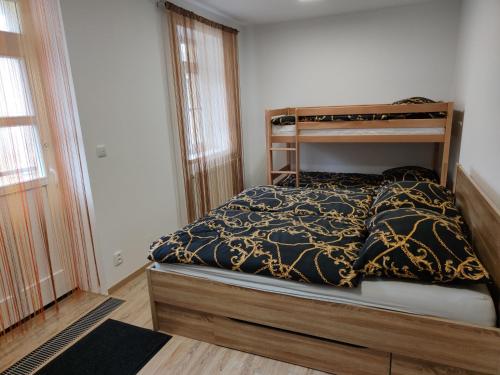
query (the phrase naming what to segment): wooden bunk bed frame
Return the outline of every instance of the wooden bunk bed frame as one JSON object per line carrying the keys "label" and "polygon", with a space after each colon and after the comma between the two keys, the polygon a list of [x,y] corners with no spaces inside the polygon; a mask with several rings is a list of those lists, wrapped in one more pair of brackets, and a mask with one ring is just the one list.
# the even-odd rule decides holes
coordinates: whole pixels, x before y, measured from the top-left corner
{"label": "wooden bunk bed frame", "polygon": [[[450,102],[442,102],[440,103],[365,105],[290,108],[284,108],[265,111],[267,156],[267,176],[268,184],[273,184],[289,175],[296,175],[296,185],[299,186],[300,158],[300,144],[305,143],[434,143],[434,168],[440,172],[440,182],[444,187],[447,182],[449,155],[454,103]],[[446,118],[374,120],[354,121],[312,122],[298,121],[303,117],[308,116],[337,115],[335,116],[362,114],[388,115],[406,113],[425,113],[428,112],[446,112]],[[443,128],[443,134],[423,134],[403,135],[399,134],[385,135],[362,134],[356,135],[306,135],[301,131],[308,130],[349,129],[358,129],[360,128],[378,129],[397,128]],[[294,116],[296,127],[295,135],[273,135],[272,128],[272,118],[280,115]],[[277,169],[274,164],[274,152],[286,152],[286,166]]]}
{"label": "wooden bunk bed frame", "polygon": [[[485,327],[444,319],[347,304],[319,301],[260,291],[192,277],[163,272],[151,266],[147,271],[154,329],[203,341],[339,375],[431,375],[459,375],[500,374],[500,329]],[[500,212],[483,194],[474,182],[459,168],[457,173],[456,188],[457,203],[471,229],[477,253],[490,272],[497,292],[500,285]]]}

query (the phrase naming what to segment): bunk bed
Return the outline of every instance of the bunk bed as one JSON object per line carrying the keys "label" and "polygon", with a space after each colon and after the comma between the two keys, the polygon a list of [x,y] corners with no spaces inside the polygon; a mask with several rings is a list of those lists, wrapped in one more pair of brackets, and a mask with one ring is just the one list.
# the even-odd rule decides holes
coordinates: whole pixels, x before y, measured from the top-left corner
{"label": "bunk bed", "polygon": [[[305,143],[434,143],[434,169],[439,170],[441,185],[446,186],[453,115],[453,102],[433,102],[424,98],[413,98],[392,104],[286,108],[266,110],[267,179],[269,184],[274,184],[291,175],[295,176],[296,187],[300,186],[300,145]],[[284,152],[286,156],[286,165],[282,167],[275,167],[275,156],[276,152]]]}

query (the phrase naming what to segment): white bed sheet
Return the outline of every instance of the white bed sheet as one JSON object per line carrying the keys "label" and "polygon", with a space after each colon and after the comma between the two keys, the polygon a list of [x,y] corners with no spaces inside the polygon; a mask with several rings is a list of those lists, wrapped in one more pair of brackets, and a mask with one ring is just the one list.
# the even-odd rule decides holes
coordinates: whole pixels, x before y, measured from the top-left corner
{"label": "white bed sheet", "polygon": [[393,280],[363,280],[357,288],[344,288],[321,285],[308,284],[262,276],[248,274],[217,268],[203,266],[176,264],[163,264],[157,263],[153,266],[160,271],[190,276],[246,288],[317,300],[366,306],[421,315],[434,316],[484,326],[496,326],[496,314],[493,300],[485,284],[476,284],[465,287],[459,286],[443,286]]}
{"label": "white bed sheet", "polygon": [[[334,129],[302,130],[300,135],[307,136],[328,136],[343,135],[347,136],[364,135],[444,135],[444,128],[377,128],[358,128],[356,129]],[[296,125],[272,125],[272,134],[277,135],[288,136],[295,135],[296,130]]]}

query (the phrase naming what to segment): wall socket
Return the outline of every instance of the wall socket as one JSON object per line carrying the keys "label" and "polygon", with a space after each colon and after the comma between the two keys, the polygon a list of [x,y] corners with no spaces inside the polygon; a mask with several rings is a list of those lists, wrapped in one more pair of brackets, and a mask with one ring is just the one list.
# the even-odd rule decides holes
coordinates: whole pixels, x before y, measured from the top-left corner
{"label": "wall socket", "polygon": [[118,251],[114,253],[113,258],[113,263],[115,267],[116,267],[120,266],[123,262],[123,256],[121,251]]}

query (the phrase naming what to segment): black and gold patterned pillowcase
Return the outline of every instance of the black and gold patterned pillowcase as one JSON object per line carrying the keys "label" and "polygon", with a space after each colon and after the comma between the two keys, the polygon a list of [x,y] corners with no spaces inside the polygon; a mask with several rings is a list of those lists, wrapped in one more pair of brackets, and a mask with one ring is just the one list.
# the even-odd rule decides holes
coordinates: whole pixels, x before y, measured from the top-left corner
{"label": "black and gold patterned pillowcase", "polygon": [[[448,114],[445,112],[425,112],[423,113],[412,113],[408,114],[403,118],[410,119],[434,118],[445,118]],[[408,104],[422,104],[437,103],[441,103],[424,97],[412,97],[406,99],[400,100],[392,103],[393,105]]]}
{"label": "black and gold patterned pillowcase", "polygon": [[385,277],[403,279],[411,279],[425,282],[440,283],[453,283],[460,284],[486,282],[489,278],[488,273],[476,256],[472,248],[458,225],[452,220],[444,216],[428,210],[406,208],[385,211],[371,218],[367,223],[369,235],[355,263],[354,268],[363,272],[365,276]]}
{"label": "black and gold patterned pillowcase", "polygon": [[401,181],[418,181],[439,182],[439,178],[435,171],[431,170],[427,168],[416,166],[404,166],[385,170],[382,174],[386,183],[396,182]]}
{"label": "black and gold patterned pillowcase", "polygon": [[424,97],[420,97],[416,96],[418,97],[412,97],[396,101],[392,103],[393,105],[406,104],[420,104],[439,103],[431,99]]}
{"label": "black and gold patterned pillowcase", "polygon": [[295,125],[295,116],[283,115],[279,115],[281,116],[276,116],[272,117],[271,121],[272,125],[284,126],[285,125]]}
{"label": "black and gold patterned pillowcase", "polygon": [[381,188],[373,203],[371,210],[372,215],[378,214],[384,211],[401,208],[407,208],[426,209],[448,217],[460,225],[463,230],[466,228],[460,211],[455,207],[452,193],[446,188],[434,182],[418,181],[401,181],[386,185],[385,187]]}

